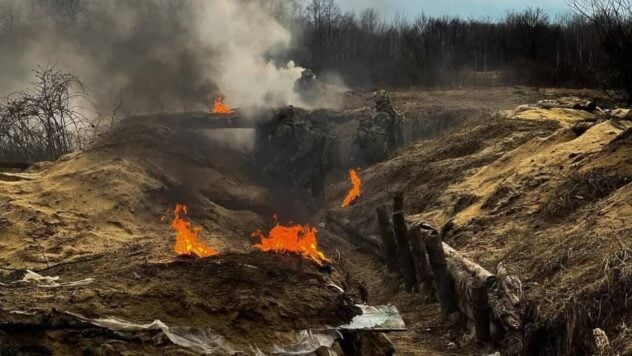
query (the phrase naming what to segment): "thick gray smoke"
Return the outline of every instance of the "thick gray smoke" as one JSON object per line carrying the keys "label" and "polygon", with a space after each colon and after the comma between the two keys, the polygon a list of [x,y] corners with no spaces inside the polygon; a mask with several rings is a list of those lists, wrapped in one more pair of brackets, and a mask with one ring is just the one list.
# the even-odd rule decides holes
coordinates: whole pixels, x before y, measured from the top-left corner
{"label": "thick gray smoke", "polygon": [[123,103],[121,110],[126,114],[146,112],[193,110],[206,110],[217,94],[224,94],[229,105],[235,107],[245,105],[269,106],[287,104],[303,105],[293,90],[294,81],[300,77],[301,70],[292,63],[274,63],[270,58],[280,58],[291,42],[291,33],[264,9],[260,1],[244,0],[107,0],[0,0],[0,69],[0,97],[24,88],[32,77],[32,69],[37,65],[55,64],[58,69],[77,75],[86,86],[99,111],[106,112]]}

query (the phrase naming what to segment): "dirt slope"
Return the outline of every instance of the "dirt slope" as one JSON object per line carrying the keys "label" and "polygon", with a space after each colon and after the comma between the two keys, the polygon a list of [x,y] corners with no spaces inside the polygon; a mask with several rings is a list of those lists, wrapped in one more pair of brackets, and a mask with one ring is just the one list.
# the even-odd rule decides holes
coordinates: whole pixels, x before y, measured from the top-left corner
{"label": "dirt slope", "polygon": [[[64,157],[57,162],[41,164],[21,173],[1,173],[0,181],[0,327],[8,339],[0,338],[0,352],[68,354],[68,350],[96,353],[133,352],[148,354],[186,352],[166,341],[149,341],[143,336],[131,340],[122,335],[111,335],[94,326],[81,328],[64,313],[77,313],[87,318],[114,317],[141,324],[158,319],[169,326],[209,328],[228,341],[233,349],[251,351],[289,343],[296,331],[346,324],[357,313],[349,299],[327,285],[337,277],[320,270],[316,264],[296,256],[281,256],[253,252],[250,232],[265,227],[272,210],[268,203],[268,192],[251,179],[249,156],[220,142],[210,142],[203,135],[174,127],[166,114],[147,118],[128,119],[103,137],[91,149]],[[169,227],[176,202],[190,206],[191,220],[202,227],[201,239],[223,253],[219,256],[205,259],[178,258],[173,250],[175,233]],[[93,278],[87,285],[47,288],[17,281],[24,277],[26,268],[47,276],[58,276],[63,284]]]}
{"label": "dirt slope", "polygon": [[493,272],[500,261],[522,279],[524,289],[523,316],[528,324],[525,337],[539,346],[534,352],[572,355],[591,351],[593,346],[592,330],[599,327],[605,330],[615,348],[622,351],[631,343],[630,332],[626,327],[632,315],[626,303],[630,282],[629,263],[632,239],[632,152],[630,122],[603,120],[578,137],[570,128],[574,122],[597,119],[591,113],[570,109],[544,109],[524,106],[480,119],[467,120],[460,128],[432,139],[421,141],[403,150],[390,160],[362,171],[365,196],[349,210],[339,210],[336,204],[347,188],[346,182],[331,187],[328,192],[331,203],[321,217],[327,213],[350,220],[365,235],[377,235],[378,228],[374,210],[378,205],[388,203],[394,190],[405,190],[407,199],[406,210],[412,221],[426,221],[439,228],[451,220],[455,225],[446,241]]}

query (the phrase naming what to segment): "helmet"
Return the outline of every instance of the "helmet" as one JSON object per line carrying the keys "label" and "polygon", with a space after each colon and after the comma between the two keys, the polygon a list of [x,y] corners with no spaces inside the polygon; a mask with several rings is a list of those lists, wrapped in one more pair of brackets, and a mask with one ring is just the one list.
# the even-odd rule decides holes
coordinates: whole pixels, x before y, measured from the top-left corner
{"label": "helmet", "polygon": [[390,109],[393,107],[392,102],[390,95],[385,91],[387,90],[379,90],[373,93],[373,99],[375,103],[377,111],[378,110]]}

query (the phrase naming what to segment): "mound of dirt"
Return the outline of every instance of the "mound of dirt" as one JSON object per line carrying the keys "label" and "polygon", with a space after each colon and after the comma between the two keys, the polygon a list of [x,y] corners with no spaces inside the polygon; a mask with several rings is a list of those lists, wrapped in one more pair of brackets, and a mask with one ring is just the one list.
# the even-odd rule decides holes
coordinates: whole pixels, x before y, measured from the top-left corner
{"label": "mound of dirt", "polygon": [[617,349],[623,351],[632,341],[627,325],[632,321],[632,313],[626,301],[632,280],[628,265],[632,232],[629,221],[632,216],[632,147],[629,143],[630,121],[601,120],[579,136],[570,129],[573,123],[594,118],[590,112],[566,108],[545,108],[534,106],[523,106],[481,120],[470,120],[458,129],[434,139],[422,141],[404,150],[391,160],[362,171],[364,195],[351,209],[341,210],[334,204],[341,200],[348,188],[346,182],[331,187],[328,192],[331,205],[322,212],[340,216],[358,227],[360,235],[377,235],[379,230],[374,208],[382,204],[388,204],[394,191],[403,190],[406,194],[406,211],[412,222],[427,222],[439,228],[451,220],[455,225],[445,239],[473,260],[493,271],[501,261],[523,282],[523,317],[526,322],[525,339],[535,352],[572,355],[593,352],[592,329],[604,329]]}
{"label": "mound of dirt", "polygon": [[26,172],[18,173],[5,173],[0,179],[0,215],[2,219],[0,245],[4,267],[41,268],[76,257],[112,250],[126,243],[143,241],[168,250],[170,233],[168,221],[160,221],[161,216],[171,217],[171,212],[177,202],[190,205],[193,220],[204,228],[206,241],[220,249],[243,250],[249,246],[248,236],[254,229],[264,224],[260,214],[270,215],[274,213],[267,203],[267,192],[249,179],[248,157],[243,153],[229,150],[220,143],[209,142],[204,136],[184,130],[179,131],[161,123],[167,117],[157,116],[154,121],[129,119],[115,128],[88,150],[66,156],[54,163],[39,164]]}
{"label": "mound of dirt", "polygon": [[[134,339],[73,322],[47,323],[61,312],[77,314],[89,319],[114,317],[141,324],[157,319],[170,326],[211,329],[235,348],[254,352],[251,345],[265,350],[294,341],[294,333],[303,330],[328,328],[346,324],[358,312],[349,298],[328,284],[341,282],[331,272],[299,257],[253,252],[250,234],[258,228],[265,228],[266,220],[273,214],[268,191],[256,183],[256,173],[248,153],[217,140],[204,132],[181,129],[166,114],[125,120],[87,150],[66,156],[55,162],[40,163],[24,172],[5,172],[0,177],[0,278],[4,284],[0,296],[0,328],[13,340],[9,346],[0,338],[0,353],[16,350],[63,354],[75,347],[106,353],[110,351],[153,353],[172,352],[169,342],[147,345],[144,339]],[[188,204],[192,222],[201,227],[200,239],[223,254],[209,259],[177,258],[174,251],[175,234],[169,226],[176,203]],[[91,283],[50,288],[19,282],[28,269],[69,282],[92,278]],[[38,323],[28,324],[14,321],[16,315],[42,315]],[[64,340],[83,333],[86,337]]]}
{"label": "mound of dirt", "polygon": [[[211,329],[238,349],[248,350],[252,344],[265,349],[274,344],[282,345],[290,342],[294,331],[334,327],[348,323],[358,312],[349,299],[334,289],[325,287],[331,282],[329,275],[318,270],[316,264],[293,255],[274,255],[257,252],[246,254],[228,254],[206,259],[181,258],[166,262],[146,262],[141,247],[128,249],[106,254],[93,259],[51,268],[39,273],[51,276],[59,276],[62,282],[78,281],[90,276],[95,282],[80,287],[41,288],[35,283],[9,283],[22,278],[22,273],[14,273],[3,280],[8,286],[0,297],[0,302],[5,313],[0,324],[7,324],[7,309],[28,312],[57,310],[78,314],[90,319],[113,317],[140,324],[150,323],[157,319],[170,326],[195,327]],[[27,295],[30,307],[24,304]]]}

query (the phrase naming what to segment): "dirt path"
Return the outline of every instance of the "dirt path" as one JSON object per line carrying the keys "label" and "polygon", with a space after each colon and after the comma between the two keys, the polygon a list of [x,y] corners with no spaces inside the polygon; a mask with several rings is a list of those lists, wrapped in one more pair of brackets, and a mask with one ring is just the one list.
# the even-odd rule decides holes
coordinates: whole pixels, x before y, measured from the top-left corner
{"label": "dirt path", "polygon": [[495,352],[484,345],[478,344],[468,335],[465,326],[458,321],[450,323],[441,313],[439,305],[434,299],[421,294],[409,293],[404,291],[403,281],[398,274],[389,272],[382,262],[360,249],[353,247],[347,240],[325,231],[321,235],[321,241],[326,249],[328,245],[336,247],[330,253],[336,260],[336,264],[340,265],[348,274],[346,288],[359,296],[360,283],[368,290],[368,305],[384,305],[391,304],[397,307],[408,328],[407,332],[391,333],[387,335],[395,347],[397,355],[471,355],[490,354]]}

